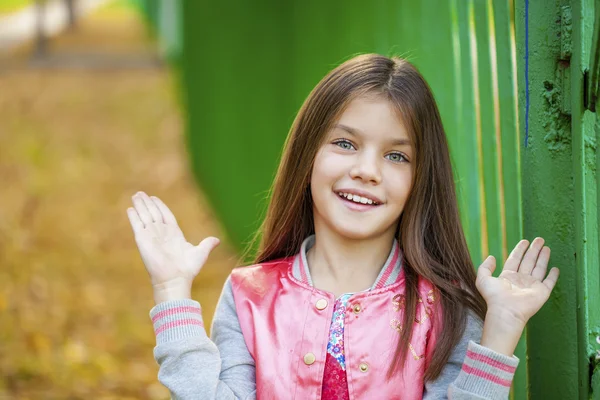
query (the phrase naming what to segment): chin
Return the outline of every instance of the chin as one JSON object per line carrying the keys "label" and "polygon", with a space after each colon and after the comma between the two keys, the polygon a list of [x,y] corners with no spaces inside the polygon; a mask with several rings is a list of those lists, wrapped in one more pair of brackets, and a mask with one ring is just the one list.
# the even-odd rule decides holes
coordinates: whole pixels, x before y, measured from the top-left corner
{"label": "chin", "polygon": [[354,226],[335,225],[334,230],[342,237],[352,240],[361,240],[372,239],[381,235],[382,235],[383,231],[374,227],[364,226],[365,225],[360,226],[352,225]]}

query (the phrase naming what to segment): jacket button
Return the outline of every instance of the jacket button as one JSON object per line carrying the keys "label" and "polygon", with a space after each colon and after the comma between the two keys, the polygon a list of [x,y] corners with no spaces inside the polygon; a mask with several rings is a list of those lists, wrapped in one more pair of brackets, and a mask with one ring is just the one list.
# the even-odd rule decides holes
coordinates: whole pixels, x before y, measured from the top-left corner
{"label": "jacket button", "polygon": [[304,363],[307,365],[312,365],[315,361],[315,356],[314,354],[309,352],[304,357]]}
{"label": "jacket button", "polygon": [[367,372],[369,368],[368,364],[363,362],[364,363],[360,363],[359,368],[361,372]]}
{"label": "jacket button", "polygon": [[356,303],[358,304],[355,304],[352,308],[354,313],[356,314],[360,313],[362,309],[361,308],[360,304]]}
{"label": "jacket button", "polygon": [[316,302],[315,306],[318,310],[322,310],[326,308],[328,305],[328,303],[326,299],[320,299]]}

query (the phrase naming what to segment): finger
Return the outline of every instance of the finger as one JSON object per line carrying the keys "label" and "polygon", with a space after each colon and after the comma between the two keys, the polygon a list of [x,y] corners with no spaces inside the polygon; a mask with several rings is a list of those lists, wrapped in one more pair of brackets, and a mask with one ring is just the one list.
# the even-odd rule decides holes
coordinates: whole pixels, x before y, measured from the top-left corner
{"label": "finger", "polygon": [[531,274],[536,280],[542,281],[546,275],[547,268],[550,256],[550,247],[544,246],[541,251],[536,263],[536,265]]}
{"label": "finger", "polygon": [[518,271],[523,256],[529,245],[529,242],[526,240],[521,240],[515,247],[507,259],[503,269],[505,271]]}
{"label": "finger", "polygon": [[217,237],[207,237],[199,243],[196,247],[197,251],[200,256],[200,264],[203,265],[207,260],[210,253],[215,248],[219,245],[220,241]]}
{"label": "finger", "polygon": [[127,214],[134,233],[136,233],[144,229],[144,223],[143,223],[135,209],[131,207],[130,206],[127,210]]}
{"label": "finger", "polygon": [[132,198],[133,204],[135,209],[145,226],[149,226],[154,221],[146,205],[141,196],[141,192],[137,192]]}
{"label": "finger", "polygon": [[154,203],[162,215],[162,218],[165,223],[169,223],[172,224],[177,225],[177,221],[175,217],[171,211],[158,197],[152,196],[151,195],[151,199]]}
{"label": "finger", "polygon": [[492,276],[493,273],[496,267],[496,261],[494,257],[490,255],[484,261],[479,267],[477,271],[477,278],[480,279],[487,277]]}
{"label": "finger", "polygon": [[142,192],[141,196],[154,222],[157,222],[164,223],[164,221],[161,213],[155,204],[146,193]]}
{"label": "finger", "polygon": [[550,270],[550,271],[543,283],[545,285],[552,291],[555,286],[560,273],[559,269],[555,267]]}
{"label": "finger", "polygon": [[542,238],[539,237],[534,239],[520,264],[518,272],[522,273],[531,274],[532,270],[535,268],[538,257],[543,247],[544,241]]}

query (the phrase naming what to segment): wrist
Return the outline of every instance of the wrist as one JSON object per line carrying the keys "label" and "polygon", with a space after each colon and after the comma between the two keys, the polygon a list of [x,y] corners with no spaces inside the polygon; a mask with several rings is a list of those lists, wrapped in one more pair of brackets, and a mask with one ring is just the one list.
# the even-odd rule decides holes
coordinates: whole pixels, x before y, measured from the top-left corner
{"label": "wrist", "polygon": [[487,309],[485,320],[488,321],[493,322],[495,326],[501,327],[505,330],[509,331],[512,330],[517,331],[521,331],[524,329],[527,322],[527,319],[515,313],[510,311],[503,307],[496,307],[492,306]]}
{"label": "wrist", "polygon": [[510,313],[503,309],[488,309],[484,323],[482,338],[480,344],[498,353],[513,357],[514,352],[526,325],[526,321]]}
{"label": "wrist", "polygon": [[191,292],[192,282],[182,278],[176,278],[171,280],[153,285],[153,289],[155,304],[158,304],[166,301],[186,299],[191,299]]}

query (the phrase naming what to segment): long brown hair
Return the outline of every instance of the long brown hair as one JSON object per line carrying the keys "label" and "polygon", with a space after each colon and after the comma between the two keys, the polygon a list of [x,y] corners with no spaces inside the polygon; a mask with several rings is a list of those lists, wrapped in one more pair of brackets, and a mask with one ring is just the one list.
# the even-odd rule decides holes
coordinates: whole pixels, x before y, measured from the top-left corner
{"label": "long brown hair", "polygon": [[[425,373],[425,380],[436,379],[464,331],[468,309],[472,310],[483,320],[486,310],[485,301],[475,287],[476,276],[460,221],[448,145],[437,106],[430,88],[416,68],[406,60],[367,53],[348,60],[327,74],[308,96],[295,119],[287,138],[282,158],[271,191],[271,197],[265,219],[255,238],[260,243],[254,263],[260,263],[297,254],[304,239],[314,233],[312,200],[309,187],[314,159],[327,133],[347,106],[353,99],[365,95],[383,96],[395,106],[411,134],[415,151],[414,180],[411,192],[399,221],[398,240],[404,257],[403,266],[405,277],[405,310],[402,326],[413,327],[418,299],[417,285],[420,276],[434,285],[440,297],[443,323],[435,350]],[[394,359],[389,371],[390,376],[404,365],[413,329],[402,329]]]}

